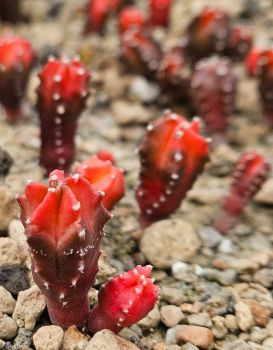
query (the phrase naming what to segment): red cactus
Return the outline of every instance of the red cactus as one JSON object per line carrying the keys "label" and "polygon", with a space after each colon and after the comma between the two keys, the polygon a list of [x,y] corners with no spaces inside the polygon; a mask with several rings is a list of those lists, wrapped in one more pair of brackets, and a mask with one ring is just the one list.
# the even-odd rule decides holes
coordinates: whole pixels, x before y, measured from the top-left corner
{"label": "red cactus", "polygon": [[122,328],[127,327],[132,325],[144,317],[153,308],[158,297],[159,288],[153,284],[152,280],[149,278],[151,271],[151,266],[137,266],[137,267],[121,275],[115,277],[103,286],[99,292],[98,297],[98,305],[90,313],[88,323],[88,327],[92,333],[93,333],[106,328],[118,333]]}
{"label": "red cactus", "polygon": [[214,57],[206,59],[202,59],[197,65],[191,81],[191,93],[192,101],[198,114],[205,120],[207,129],[209,133],[213,133],[224,134],[229,124],[229,117],[233,110],[236,86],[236,77],[229,59],[227,58],[221,58]]}
{"label": "red cactus", "polygon": [[78,59],[69,60],[65,59],[60,60],[50,59],[48,63],[44,66],[39,75],[41,83],[38,89],[38,101],[37,105],[39,113],[41,126],[41,149],[40,162],[50,172],[56,168],[68,170],[74,158],[75,150],[74,137],[77,125],[77,119],[85,104],[86,99],[88,95],[88,85],[90,74]]}
{"label": "red cactus", "polygon": [[106,150],[102,149],[104,150],[100,150],[97,154],[97,157],[102,160],[104,161],[108,160],[112,162],[112,164],[115,164],[115,160],[114,156],[110,151]]}
{"label": "red cactus", "polygon": [[30,247],[32,262],[32,271],[35,282],[46,297],[49,314],[53,323],[65,328],[73,324],[80,327],[85,325],[88,316],[89,306],[87,294],[93,282],[98,269],[98,260],[100,253],[99,243],[103,235],[103,228],[110,216],[106,209],[101,205],[102,197],[98,192],[93,190],[88,181],[78,175],[65,178],[62,171],[56,170],[49,175],[49,186],[43,184],[31,182],[26,186],[24,195],[18,196],[18,202],[21,208],[21,218],[26,230],[27,241]]}
{"label": "red cactus", "polygon": [[270,166],[265,157],[255,152],[247,151],[241,156],[236,165],[230,189],[228,194],[222,202],[221,208],[214,226],[220,232],[224,234],[231,228],[242,213],[245,207],[248,203],[259,190],[268,176],[270,171]]}
{"label": "red cactus", "polygon": [[259,89],[260,97],[262,105],[263,115],[265,119],[272,128],[273,126],[273,49],[268,49],[260,50],[254,49],[256,50],[251,51],[247,58],[246,62],[248,70],[250,75],[254,76],[254,75],[258,76],[259,80]]}
{"label": "red cactus", "polygon": [[251,49],[253,41],[253,37],[252,33],[249,28],[243,25],[239,24],[240,25],[234,25],[231,29],[229,37],[229,41],[227,51],[226,49],[226,54],[229,56],[237,57],[237,58],[241,59],[245,57]]}
{"label": "red cactus", "polygon": [[168,27],[169,23],[169,18],[172,2],[172,0],[150,0],[150,14],[151,12],[150,21],[153,27],[154,26],[159,26]]}
{"label": "red cactus", "polygon": [[149,34],[145,33],[137,28],[133,28],[130,30],[125,32],[121,37],[121,58],[126,65],[133,71],[139,74],[147,76],[149,78],[154,78],[160,62],[161,58],[161,50],[158,44],[153,40]]}
{"label": "red cactus", "polygon": [[206,140],[199,134],[200,124],[196,117],[190,124],[182,116],[166,111],[163,116],[147,127],[147,132],[142,143],[139,148],[139,152],[141,164],[140,183],[136,190],[136,197],[141,210],[140,221],[143,225],[147,225],[153,222],[167,217],[177,209],[187,192],[191,188],[199,173],[201,173],[205,164],[208,159],[208,140]]}
{"label": "red cactus", "polygon": [[20,1],[18,0],[1,0],[0,3],[0,20],[4,22],[16,23],[17,22],[21,19],[21,16],[19,7]]}
{"label": "red cactus", "polygon": [[203,57],[204,57],[216,52],[218,53],[222,53],[227,49],[229,35],[231,27],[230,26],[230,17],[226,12],[222,10],[209,7],[205,7],[200,14],[195,17],[190,24],[187,30],[186,37],[186,48],[189,55],[193,61],[196,61]]}
{"label": "red cactus", "polygon": [[125,32],[132,28],[137,28],[142,30],[147,24],[147,20],[144,13],[141,10],[134,6],[126,6],[121,12],[119,18],[119,29],[120,33],[124,33]]}
{"label": "red cactus", "polygon": [[89,0],[88,11],[88,17],[86,27],[86,32],[93,32],[102,33],[104,29],[106,21],[110,15],[116,11],[120,4],[120,0]]}
{"label": "red cactus", "polygon": [[158,69],[156,77],[162,91],[168,93],[173,97],[179,100],[188,98],[189,92],[189,88],[191,76],[190,70],[185,60],[183,49],[179,46],[175,46],[170,49],[164,53]]}
{"label": "red cactus", "polygon": [[7,34],[0,37],[0,101],[3,105],[6,111],[7,119],[12,123],[18,120],[21,115],[21,101],[24,94],[28,78],[34,58],[34,53],[29,41],[23,38],[14,36],[10,34]]}
{"label": "red cactus", "polygon": [[93,188],[102,193],[104,197],[102,203],[105,207],[109,210],[123,197],[125,189],[125,185],[124,181],[123,170],[113,166],[111,160],[101,160],[96,155],[80,164],[76,168],[76,172],[81,176],[88,180],[92,184]]}

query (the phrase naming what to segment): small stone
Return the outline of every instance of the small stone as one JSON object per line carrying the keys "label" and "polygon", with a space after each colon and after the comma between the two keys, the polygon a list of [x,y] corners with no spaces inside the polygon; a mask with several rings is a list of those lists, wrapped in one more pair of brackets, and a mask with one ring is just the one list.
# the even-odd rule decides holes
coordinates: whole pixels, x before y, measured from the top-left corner
{"label": "small stone", "polygon": [[19,328],[18,331],[18,333],[14,341],[13,346],[14,350],[31,350],[32,340],[33,333],[29,330],[27,330],[24,328]]}
{"label": "small stone", "polygon": [[26,235],[24,234],[25,230],[21,221],[19,220],[13,219],[9,224],[8,231],[9,237],[14,240],[25,242],[26,242]]}
{"label": "small stone", "polygon": [[220,271],[215,269],[208,268],[204,268],[206,269],[203,269],[203,276],[210,280],[215,280],[221,284],[225,286],[229,286],[230,285],[235,281],[237,274],[235,270],[233,269],[228,269],[224,271]]}
{"label": "small stone", "polygon": [[217,246],[223,240],[223,236],[215,229],[212,227],[208,226],[204,226],[199,232],[200,238],[202,239],[203,243],[203,245],[209,247],[209,248],[213,248]]}
{"label": "small stone", "polygon": [[232,315],[233,314],[229,314],[225,316],[225,324],[226,328],[233,332],[234,330],[235,332],[238,328],[238,326],[236,316]]}
{"label": "small stone", "polygon": [[198,350],[198,348],[194,345],[191,343],[186,343],[186,344],[182,346],[182,350]]}
{"label": "small stone", "polygon": [[155,223],[146,228],[140,243],[140,249],[149,261],[156,267],[160,269],[166,269],[171,267],[176,262],[181,261],[186,262],[191,260],[200,247],[200,241],[192,225],[182,220],[174,219],[176,220],[163,220]]}
{"label": "small stone", "polygon": [[14,265],[19,264],[21,265],[25,258],[25,254],[21,251],[20,246],[16,241],[8,237],[0,237],[0,267],[8,265]]}
{"label": "small stone", "polygon": [[184,302],[187,300],[182,291],[183,290],[181,290],[177,288],[165,286],[162,286],[161,291],[161,300],[163,300],[169,303],[174,305],[179,306]]}
{"label": "small stone", "polygon": [[272,205],[273,203],[273,178],[269,178],[263,185],[261,189],[254,198],[254,201],[261,204]]}
{"label": "small stone", "polygon": [[231,342],[230,342],[225,346],[224,350],[251,350],[248,344],[243,340],[236,340]]}
{"label": "small stone", "polygon": [[16,323],[12,318],[7,315],[0,312],[0,338],[5,339],[9,339],[13,338],[17,334],[17,330],[18,328]]}
{"label": "small stone", "polygon": [[239,328],[243,331],[246,331],[250,329],[254,324],[254,322],[253,315],[252,315],[250,307],[245,303],[241,301],[238,301],[235,305],[235,313]]}
{"label": "small stone", "polygon": [[233,243],[230,239],[224,238],[221,242],[218,247],[218,251],[222,253],[229,254],[233,252],[234,248]]}
{"label": "small stone", "polygon": [[0,312],[2,312],[6,314],[12,314],[14,310],[16,302],[9,291],[7,291],[4,287],[0,286]]}
{"label": "small stone", "polygon": [[141,350],[137,346],[118,336],[109,330],[105,329],[96,333],[93,337],[89,342],[85,350]]}
{"label": "small stone", "polygon": [[[9,188],[5,186],[0,186],[0,231],[4,231],[7,230],[9,222],[14,218],[16,218],[18,213],[18,207],[17,203],[15,199],[15,196]],[[0,266],[1,264],[1,253],[0,255]],[[0,253],[1,251],[1,242],[0,244]],[[13,263],[15,262],[10,262]]]}
{"label": "small stone", "polygon": [[166,305],[161,307],[160,312],[161,321],[168,327],[172,327],[178,324],[184,317],[184,316],[181,310],[178,306],[172,305]]}
{"label": "small stone", "polygon": [[205,327],[209,328],[212,326],[212,322],[210,317],[208,313],[204,312],[201,313],[188,315],[187,319],[189,324],[192,325]]}
{"label": "small stone", "polygon": [[131,83],[129,91],[132,96],[136,98],[140,101],[145,103],[149,103],[155,101],[159,95],[159,89],[157,85],[149,81],[144,77],[140,76],[136,76]]}
{"label": "small stone", "polygon": [[213,326],[212,330],[214,337],[218,339],[222,339],[226,336],[228,332],[225,326],[225,318],[221,316],[214,316],[212,320],[213,322]]}
{"label": "small stone", "polygon": [[98,262],[99,270],[96,276],[96,277],[101,285],[102,284],[106,282],[109,278],[116,274],[117,270],[110,265],[108,255],[103,252],[100,256],[100,257]]}
{"label": "small stone", "polygon": [[33,329],[37,321],[45,308],[46,304],[45,298],[39,289],[35,284],[34,286],[26,290],[19,293],[15,308],[12,316],[15,321],[19,320],[23,321],[24,327],[29,330]]}
{"label": "small stone", "polygon": [[260,283],[265,287],[267,288],[271,288],[273,285],[273,269],[265,268],[263,268],[256,272],[253,277],[254,281]]}
{"label": "small stone", "polygon": [[176,327],[171,327],[173,328],[169,328],[166,333],[165,340],[166,344],[176,344],[177,342],[176,331]]}
{"label": "small stone", "polygon": [[181,310],[186,313],[197,314],[201,311],[202,307],[202,303],[197,301],[192,304],[187,303],[183,303],[181,306]]}
{"label": "small stone", "polygon": [[251,333],[250,338],[253,342],[257,343],[261,343],[262,342],[268,337],[268,333],[266,329],[263,329],[259,327],[254,327],[251,329]]}
{"label": "small stone", "polygon": [[251,311],[256,325],[263,327],[265,327],[269,321],[271,314],[271,310],[267,307],[263,305],[255,300],[249,299],[247,299],[243,301],[249,306]]}
{"label": "small stone", "polygon": [[0,349],[3,349],[5,346],[5,341],[1,339],[0,340]]}
{"label": "small stone", "polygon": [[23,269],[18,265],[13,265],[9,266],[4,266],[0,267],[0,285],[10,292],[13,296],[17,296],[19,292],[27,289],[28,287],[28,282],[27,277]]}
{"label": "small stone", "polygon": [[213,342],[213,335],[211,330],[204,327],[194,326],[183,325],[179,325],[175,327],[176,331],[176,338],[185,342],[189,342],[198,347],[204,348],[205,349],[209,349]]}
{"label": "small stone", "polygon": [[160,321],[160,315],[159,310],[157,305],[155,305],[155,306],[148,314],[148,315],[137,323],[141,328],[148,329],[152,328],[157,326]]}
{"label": "small stone", "polygon": [[273,337],[270,337],[266,339],[263,343],[264,349],[269,350],[273,349]]}
{"label": "small stone", "polygon": [[64,333],[62,344],[60,350],[84,350],[86,347],[89,341],[89,337],[83,334],[78,330],[76,326],[70,326]]}
{"label": "small stone", "polygon": [[44,326],[38,329],[38,330],[33,336],[33,342],[36,350],[59,350],[61,346],[64,333],[61,327],[53,325],[49,326]]}
{"label": "small stone", "polygon": [[112,108],[114,116],[118,124],[121,125],[133,124],[137,122],[140,123],[147,123],[150,119],[150,112],[140,104],[135,102],[134,103],[121,100],[118,100],[113,103],[112,104]]}

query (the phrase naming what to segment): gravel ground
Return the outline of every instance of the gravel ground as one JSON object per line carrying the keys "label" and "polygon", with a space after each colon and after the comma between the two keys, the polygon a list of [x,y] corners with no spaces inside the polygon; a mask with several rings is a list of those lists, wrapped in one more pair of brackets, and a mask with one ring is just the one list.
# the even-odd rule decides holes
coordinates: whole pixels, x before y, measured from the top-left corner
{"label": "gravel ground", "polygon": [[[14,195],[22,192],[28,179],[43,181],[44,171],[38,164],[40,140],[38,118],[34,107],[36,98],[35,89],[38,83],[35,69],[31,76],[24,105],[25,116],[17,125],[11,126],[5,120],[4,114],[0,110],[0,145],[14,160],[9,174],[0,181],[0,349],[11,350],[45,349],[49,350],[136,349],[170,350],[223,349],[248,350],[273,349],[273,302],[272,298],[273,276],[273,178],[268,180],[228,236],[224,237],[211,227],[217,213],[221,199],[228,189],[232,169],[240,154],[247,149],[255,149],[268,157],[273,166],[273,134],[262,119],[255,81],[247,78],[242,65],[237,63],[235,67],[239,82],[236,104],[228,136],[228,142],[211,150],[211,160],[178,211],[169,219],[141,230],[138,223],[138,210],[134,197],[134,188],[138,181],[139,163],[134,152],[149,122],[160,115],[166,107],[190,117],[189,106],[170,103],[167,97],[159,94],[159,87],[140,76],[126,73],[118,59],[119,46],[115,19],[110,19],[105,37],[94,35],[82,36],[85,18],[84,0],[22,0],[24,13],[30,17],[30,23],[18,25],[14,31],[29,38],[36,49],[40,62],[50,53],[69,55],[80,54],[92,72],[93,93],[79,121],[76,160],[80,162],[101,149],[110,149],[114,154],[118,165],[125,170],[127,187],[126,195],[114,210],[114,217],[107,227],[97,284],[96,289],[109,277],[116,273],[132,268],[136,264],[152,263],[154,267],[153,276],[161,288],[161,299],[148,316],[129,329],[124,329],[118,337],[107,331],[100,332],[92,338],[84,331],[71,327],[66,331],[51,325],[46,311],[44,298],[32,281],[29,256],[22,227],[18,219],[19,210]],[[155,34],[166,48],[180,41],[185,27],[194,14],[205,4],[213,3],[228,9],[234,18],[242,18],[253,28],[256,44],[272,44],[273,34],[268,30],[273,24],[273,2],[265,0],[212,1],[198,0],[185,1],[175,0],[168,34],[159,29]],[[96,290],[91,289],[90,300],[95,302]],[[138,0],[137,4],[145,8],[146,0]],[[8,28],[1,26],[0,32]]]}

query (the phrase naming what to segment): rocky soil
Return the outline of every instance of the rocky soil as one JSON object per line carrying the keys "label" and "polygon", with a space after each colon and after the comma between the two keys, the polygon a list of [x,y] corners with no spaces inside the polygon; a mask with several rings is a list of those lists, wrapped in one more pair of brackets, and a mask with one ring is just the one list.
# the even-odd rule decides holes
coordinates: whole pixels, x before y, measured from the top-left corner
{"label": "rocky soil", "polygon": [[[233,167],[239,155],[246,149],[254,149],[268,156],[273,167],[273,133],[262,119],[255,82],[247,77],[241,64],[236,64],[239,86],[236,106],[228,136],[228,142],[211,150],[211,160],[180,208],[170,219],[157,223],[142,231],[138,223],[138,210],[134,197],[134,187],[138,182],[139,162],[134,152],[149,122],[160,115],[166,107],[190,117],[188,106],[171,103],[167,96],[160,95],[158,87],[144,78],[126,72],[118,60],[119,47],[115,19],[110,20],[105,38],[94,35],[82,36],[85,19],[84,0],[22,0],[24,13],[30,18],[30,22],[18,25],[14,30],[30,39],[37,51],[39,62],[43,62],[49,53],[70,55],[79,54],[91,70],[93,93],[88,102],[88,107],[80,118],[77,139],[77,161],[81,161],[103,148],[113,152],[119,166],[125,169],[127,189],[126,195],[114,210],[114,217],[108,225],[103,247],[104,253],[100,261],[100,270],[96,284],[90,291],[90,301],[95,304],[97,291],[102,283],[113,274],[132,268],[136,264],[150,263],[154,265],[153,277],[161,288],[161,299],[147,317],[129,329],[125,329],[117,336],[105,329],[92,337],[85,331],[71,327],[65,331],[49,322],[44,298],[33,282],[30,271],[30,260],[22,226],[18,218],[19,210],[14,195],[22,192],[28,179],[43,181],[44,171],[38,164],[40,138],[38,119],[34,106],[36,98],[35,89],[37,85],[36,68],[33,72],[28,87],[24,119],[14,126],[8,124],[2,111],[0,113],[0,145],[14,160],[9,174],[1,178],[0,191],[0,350],[93,350],[97,349],[114,350],[192,350],[201,349],[248,350],[273,349],[273,302],[272,298],[273,278],[273,177],[269,179],[229,235],[224,237],[211,227],[222,198],[228,188]],[[268,44],[272,41],[273,9],[272,1],[262,0],[213,1],[197,0],[186,1],[176,0],[172,12],[171,26],[168,33],[158,29],[155,34],[165,47],[178,43],[189,20],[204,4],[213,3],[225,8],[236,18],[244,19],[254,30],[256,43]],[[0,155],[0,170],[11,162],[6,155]],[[138,5],[145,8],[147,0],[138,0]],[[0,32],[9,27],[1,25]]]}

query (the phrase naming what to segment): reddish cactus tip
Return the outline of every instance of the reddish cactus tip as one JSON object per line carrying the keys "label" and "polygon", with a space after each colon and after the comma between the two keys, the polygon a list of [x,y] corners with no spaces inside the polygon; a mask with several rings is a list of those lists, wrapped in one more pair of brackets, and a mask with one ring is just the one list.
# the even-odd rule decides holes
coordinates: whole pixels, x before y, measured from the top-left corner
{"label": "reddish cactus tip", "polygon": [[97,153],[97,157],[102,160],[105,161],[109,160],[110,162],[111,160],[112,164],[115,164],[115,159],[113,153],[107,150],[103,150],[105,149],[101,150]]}
{"label": "reddish cactus tip", "polygon": [[235,58],[244,59],[250,50],[252,46],[253,42],[253,35],[249,28],[244,25],[240,24],[236,25],[234,25],[231,29],[229,37],[229,41],[227,50],[226,54],[235,57]]}
{"label": "reddish cactus tip", "polygon": [[131,270],[118,276],[114,277],[103,286],[99,292],[98,297],[98,304],[90,313],[88,323],[88,327],[91,332],[94,333],[105,328],[112,330],[114,332],[118,332],[125,327],[129,327],[143,318],[151,311],[158,299],[159,287],[153,284],[153,281],[149,278],[151,273],[152,268],[149,264],[148,266],[138,266]]}
{"label": "reddish cactus tip", "polygon": [[7,119],[9,122],[14,123],[21,117],[21,102],[24,95],[26,86],[31,68],[34,60],[34,53],[29,41],[23,38],[14,36],[10,33],[0,36],[0,101],[3,105],[6,111]]}
{"label": "reddish cactus tip", "polygon": [[141,30],[145,28],[147,24],[147,20],[145,14],[139,9],[135,6],[126,6],[121,12],[119,18],[119,29],[120,33],[123,33],[127,31],[132,28],[137,28]]}
{"label": "reddish cactus tip", "polygon": [[125,185],[123,171],[117,167],[113,166],[111,160],[104,160],[100,159],[95,155],[90,158],[77,166],[76,168],[76,172],[86,179],[92,184],[93,188],[103,195],[102,203],[108,210],[112,209],[115,204],[123,197],[125,190]]}
{"label": "reddish cactus tip", "polygon": [[259,61],[262,54],[263,50],[257,49],[255,48],[251,50],[247,56],[245,62],[246,69],[249,76],[253,77],[259,74],[260,69],[259,68]]}
{"label": "reddish cactus tip", "polygon": [[169,23],[170,12],[172,4],[172,0],[150,0],[150,22],[152,26],[157,26],[168,27]]}
{"label": "reddish cactus tip", "polygon": [[210,58],[200,60],[197,64],[191,80],[191,99],[196,111],[204,120],[206,124],[207,132],[211,134],[217,134],[223,137],[229,125],[230,116],[233,111],[234,107],[237,80],[230,60],[225,57],[212,57]]}
{"label": "reddish cactus tip", "polygon": [[121,35],[121,59],[128,67],[132,71],[145,76],[149,78],[155,78],[156,72],[159,66],[160,61],[162,55],[160,47],[152,38],[146,31],[145,33],[137,28],[130,28],[132,29],[127,31]]}
{"label": "reddish cactus tip", "polygon": [[79,327],[85,326],[89,312],[88,291],[91,287],[98,269],[98,260],[100,253],[100,241],[103,235],[103,227],[109,220],[111,216],[101,204],[102,199],[92,188],[88,181],[79,176],[76,178],[72,176],[65,178],[63,171],[55,170],[50,174],[49,185],[32,182],[28,182],[23,195],[16,197],[21,209],[21,220],[25,227],[25,232],[30,249],[32,264],[32,271],[34,280],[45,296],[50,317],[53,323],[65,328],[74,324]]}
{"label": "reddish cactus tip", "polygon": [[227,234],[228,230],[232,228],[238,218],[242,213],[245,207],[260,189],[270,173],[270,166],[265,157],[255,152],[247,151],[240,158],[237,163],[233,174],[231,186],[228,194],[224,199],[221,206],[220,212],[214,226],[217,230],[223,234]]}
{"label": "reddish cactus tip", "polygon": [[81,62],[77,58],[70,60],[65,57],[58,59],[50,57],[47,64],[43,67],[39,74],[41,83],[37,90],[38,96],[38,101],[37,106],[39,113],[41,128],[41,146],[40,163],[46,168],[48,173],[57,168],[68,171],[74,159],[75,149],[74,138],[77,126],[77,119],[84,107],[89,93],[88,88],[90,74]]}
{"label": "reddish cactus tip", "polygon": [[166,218],[171,214],[179,207],[182,200],[197,178],[198,174],[202,172],[204,165],[208,159],[208,141],[199,134],[200,122],[196,117],[191,123],[179,115],[166,111],[163,116],[153,123],[148,125],[146,134],[139,148],[139,153],[141,165],[140,178],[140,184],[136,190],[136,197],[141,211],[140,220],[141,224],[145,226],[155,221]]}

